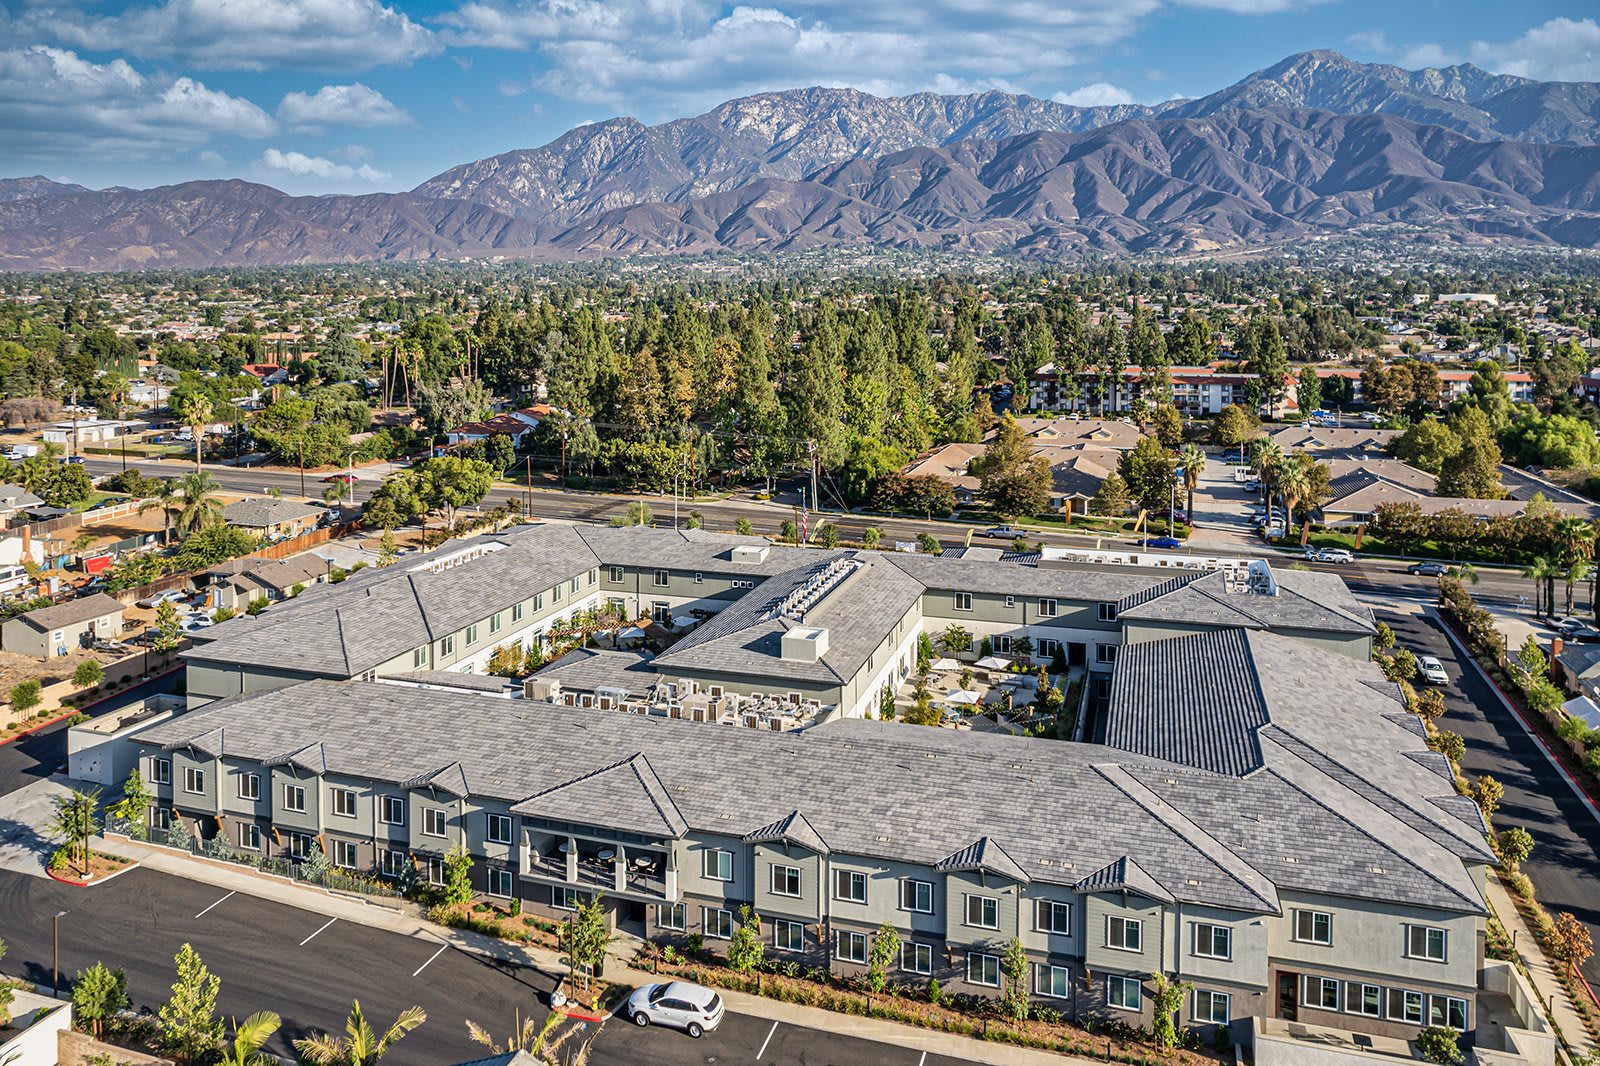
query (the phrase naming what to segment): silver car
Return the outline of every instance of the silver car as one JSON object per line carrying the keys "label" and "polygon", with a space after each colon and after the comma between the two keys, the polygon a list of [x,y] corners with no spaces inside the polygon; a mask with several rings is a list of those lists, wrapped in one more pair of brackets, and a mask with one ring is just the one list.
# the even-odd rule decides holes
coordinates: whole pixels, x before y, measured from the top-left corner
{"label": "silver car", "polygon": [[688,982],[675,981],[668,983],[643,986],[632,992],[622,1010],[637,1026],[662,1025],[682,1029],[692,1037],[698,1038],[719,1025],[725,1012],[724,1004],[719,996],[708,988]]}

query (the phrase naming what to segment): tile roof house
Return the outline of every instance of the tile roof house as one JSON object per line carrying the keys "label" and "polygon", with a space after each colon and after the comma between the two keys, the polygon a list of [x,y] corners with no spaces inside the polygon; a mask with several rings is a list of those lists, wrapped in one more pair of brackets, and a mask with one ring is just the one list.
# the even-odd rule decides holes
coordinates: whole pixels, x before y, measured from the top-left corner
{"label": "tile roof house", "polygon": [[223,510],[223,519],[229,524],[260,537],[292,537],[316,528],[318,522],[326,512],[326,508],[305,502],[276,497],[260,497],[242,500],[226,505]]}
{"label": "tile roof house", "polygon": [[69,652],[85,646],[95,639],[113,639],[120,635],[124,608],[118,601],[102,593],[96,593],[21,614],[0,623],[0,648],[8,652],[44,659],[65,655]]}
{"label": "tile roof house", "polygon": [[488,419],[463,423],[451,428],[447,434],[447,444],[452,445],[478,442],[498,434],[509,436],[519,447],[524,436],[536,428],[553,413],[553,409],[543,403],[495,415]]}

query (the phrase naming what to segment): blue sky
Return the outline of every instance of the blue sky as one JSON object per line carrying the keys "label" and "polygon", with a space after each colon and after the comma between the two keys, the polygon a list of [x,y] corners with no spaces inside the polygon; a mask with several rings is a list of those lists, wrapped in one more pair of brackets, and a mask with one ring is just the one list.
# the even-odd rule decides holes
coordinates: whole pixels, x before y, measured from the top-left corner
{"label": "blue sky", "polygon": [[405,190],[453,164],[547,141],[579,123],[625,114],[650,122],[699,113],[735,95],[807,85],[849,85],[880,94],[998,88],[1076,103],[1143,102],[1207,93],[1296,51],[1333,47],[1357,59],[1417,66],[1469,61],[1491,70],[1548,80],[1600,81],[1600,27],[1591,2],[1509,4],[1476,0],[759,0],[746,4],[673,0],[0,0],[0,177],[34,174],[91,185],[150,186],[200,178],[238,177],[301,193]]}

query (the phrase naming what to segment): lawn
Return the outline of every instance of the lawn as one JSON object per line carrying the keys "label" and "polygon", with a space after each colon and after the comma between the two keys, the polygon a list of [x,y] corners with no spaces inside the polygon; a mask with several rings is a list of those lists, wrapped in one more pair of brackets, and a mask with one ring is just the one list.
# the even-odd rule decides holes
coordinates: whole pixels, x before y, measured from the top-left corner
{"label": "lawn", "polygon": [[[1425,540],[1412,545],[1406,545],[1407,550],[1369,534],[1362,538],[1359,552],[1363,553],[1449,562],[1516,564],[1517,560],[1510,560],[1483,545],[1469,545],[1459,548],[1444,547],[1434,540]],[[1343,548],[1357,552],[1355,535],[1351,533],[1322,530],[1312,532],[1306,543],[1307,548]],[[1297,533],[1273,540],[1275,547],[1301,548],[1300,537]]]}

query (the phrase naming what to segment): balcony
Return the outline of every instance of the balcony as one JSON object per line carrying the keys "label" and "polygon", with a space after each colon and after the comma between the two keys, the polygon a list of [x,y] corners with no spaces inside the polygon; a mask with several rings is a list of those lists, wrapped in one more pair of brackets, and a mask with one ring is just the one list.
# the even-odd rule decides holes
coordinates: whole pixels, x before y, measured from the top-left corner
{"label": "balcony", "polygon": [[644,897],[654,900],[668,900],[676,895],[676,871],[668,869],[667,856],[654,852],[640,852],[629,855],[622,847],[610,847],[569,840],[530,855],[528,876],[607,893]]}

